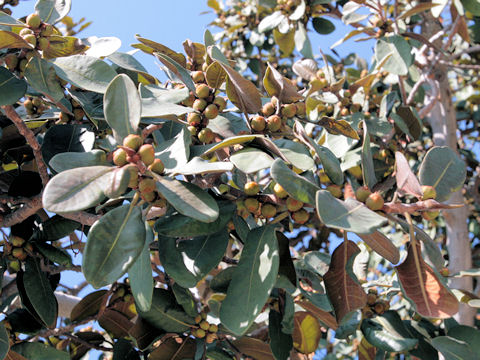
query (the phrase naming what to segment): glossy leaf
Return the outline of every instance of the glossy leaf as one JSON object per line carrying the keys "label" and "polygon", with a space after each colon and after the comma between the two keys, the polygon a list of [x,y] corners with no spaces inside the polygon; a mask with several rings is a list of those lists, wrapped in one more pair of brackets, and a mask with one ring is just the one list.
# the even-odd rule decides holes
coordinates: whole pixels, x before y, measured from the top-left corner
{"label": "glossy leaf", "polygon": [[289,358],[290,352],[293,347],[292,335],[283,333],[281,324],[282,320],[282,315],[278,312],[272,309],[271,309],[269,313],[269,324],[268,331],[270,339],[270,348],[276,360],[286,360]]}
{"label": "glossy leaf", "polygon": [[98,288],[108,285],[112,283],[125,274],[138,257],[144,247],[146,234],[145,227],[143,222],[140,208],[135,206],[124,205],[110,211],[99,219],[90,229],[86,246],[84,251],[82,268],[85,278],[93,287]]}
{"label": "glossy leaf", "polygon": [[203,159],[199,157],[195,157],[183,166],[179,167],[174,171],[183,175],[196,175],[200,174],[223,173],[232,171],[234,167],[232,163],[227,161],[219,161],[211,162]]}
{"label": "glossy leaf", "polygon": [[378,254],[389,261],[393,264],[397,264],[400,259],[400,253],[397,247],[391,242],[389,238],[379,231],[375,231],[370,234],[358,234],[359,237],[373,250]]}
{"label": "glossy leaf", "polygon": [[191,144],[192,138],[190,132],[184,127],[182,127],[179,133],[175,135],[175,137],[163,142],[157,146],[155,150],[156,155],[163,163],[167,172],[175,172],[177,168],[182,168],[188,163],[190,155],[190,150],[189,145]]}
{"label": "glossy leaf", "polygon": [[74,55],[74,56],[55,58],[52,62],[55,68],[57,75],[64,80],[67,81],[76,86],[83,89],[100,93],[105,93],[109,84],[115,77],[117,75],[113,69],[103,61],[93,57],[82,55]]}
{"label": "glossy leaf", "polygon": [[278,98],[282,103],[291,103],[299,100],[304,98],[297,92],[297,88],[286,78],[279,72],[269,63],[263,79],[263,85],[269,96],[274,96]]}
{"label": "glossy leaf", "polygon": [[130,321],[126,315],[119,311],[110,308],[106,308],[101,314],[98,320],[99,325],[108,332],[112,334],[115,338],[121,338],[127,336],[130,330],[134,324]]}
{"label": "glossy leaf", "polygon": [[157,182],[157,189],[174,208],[180,213],[199,221],[210,223],[216,220],[219,214],[218,206],[214,199],[209,194],[193,184],[156,175],[155,178]]}
{"label": "glossy leaf", "polygon": [[186,314],[176,302],[174,296],[166,290],[157,288],[154,291],[150,311],[144,312],[139,309],[140,316],[149,322],[149,323],[157,328],[167,332],[183,332],[189,329],[194,323],[194,319]]}
{"label": "glossy leaf", "polygon": [[269,345],[262,341],[258,339],[253,338],[244,336],[232,342],[235,347],[241,351],[241,353],[245,354],[257,360],[274,360],[274,358]]}
{"label": "glossy leaf", "polygon": [[281,138],[274,141],[274,143],[278,148],[287,160],[294,166],[304,171],[310,170],[314,168],[315,164],[306,146],[300,143],[295,142],[291,140]]}
{"label": "glossy leaf", "polygon": [[319,190],[316,194],[316,207],[319,218],[326,226],[330,227],[354,232],[358,234],[370,234],[383,225],[387,221],[383,217],[370,210],[363,204],[350,198],[345,201],[334,198],[327,190]]}
{"label": "glossy leaf", "polygon": [[407,41],[400,35],[391,35],[393,36],[383,37],[378,40],[375,49],[375,57],[378,64],[384,62],[382,67],[389,72],[396,75],[408,75],[408,69],[413,62],[413,57],[411,53],[411,47]]}
{"label": "glossy leaf", "polygon": [[51,179],[45,188],[43,195],[43,202],[45,209],[58,213],[62,213],[82,210],[99,204],[105,197],[105,192],[111,184],[113,173],[116,168],[105,166],[91,166],[93,167],[71,169],[60,173]]}
{"label": "glossy leaf", "polygon": [[251,147],[248,147],[236,152],[230,156],[230,161],[234,164],[236,168],[247,174],[256,172],[270,167],[274,160],[271,156],[264,152],[258,149]]}
{"label": "glossy leaf", "polygon": [[55,70],[51,63],[39,57],[33,57],[28,63],[26,68],[24,74],[30,86],[31,86],[36,90],[44,94],[50,98],[55,102],[57,102],[64,98],[64,92],[57,79]]}
{"label": "glossy leaf", "polygon": [[87,295],[79,302],[75,306],[71,312],[70,319],[73,323],[73,321],[81,321],[85,319],[98,313],[103,302],[105,295],[109,292],[106,290],[99,290],[91,293]]}
{"label": "glossy leaf", "polygon": [[390,352],[397,352],[410,350],[415,347],[418,343],[417,339],[403,337],[393,329],[388,329],[382,326],[382,318],[376,319],[365,319],[362,321],[361,330],[367,341],[371,344],[382,350]]}
{"label": "glossy leaf", "polygon": [[39,0],[35,5],[35,10],[39,15],[43,22],[53,24],[59,21],[68,14],[71,8],[71,0]]}
{"label": "glossy leaf", "polygon": [[362,151],[361,155],[362,159],[362,171],[363,181],[370,189],[374,189],[373,188],[377,182],[373,161],[370,144],[370,136],[367,130],[367,125],[365,121],[363,123],[364,135],[364,139],[362,147]]}
{"label": "glossy leaf", "polygon": [[314,204],[315,202],[315,195],[319,189],[316,185],[292,171],[286,164],[285,162],[280,159],[276,159],[271,166],[271,177],[278,183],[294,198],[305,203]]}
{"label": "glossy leaf", "polygon": [[12,350],[30,360],[69,360],[70,358],[69,354],[66,352],[58,350],[51,346],[42,343],[36,342],[23,342],[13,346]]}
{"label": "glossy leaf", "polygon": [[447,335],[461,341],[463,341],[470,345],[474,353],[480,354],[480,331],[469,326],[463,325],[459,325],[452,328],[453,329],[449,329]]}
{"label": "glossy leaf", "polygon": [[32,45],[26,41],[19,35],[15,33],[10,31],[0,30],[0,49],[10,48],[25,49],[33,49]]}
{"label": "glossy leaf", "polygon": [[23,278],[23,284],[27,296],[32,305],[39,317],[46,326],[51,327],[55,326],[56,320],[57,319],[58,305],[52,289],[46,275],[41,269],[39,261],[29,257],[26,261],[26,266]]}
{"label": "glossy leaf", "polygon": [[110,164],[106,159],[106,153],[101,150],[96,149],[88,152],[66,152],[57,154],[53,156],[49,163],[49,166],[58,173],[66,170],[73,169],[79,167],[84,167],[101,165],[105,166]]}
{"label": "glossy leaf", "polygon": [[402,153],[397,151],[395,152],[396,168],[396,173],[397,191],[401,194],[408,194],[416,196],[417,198],[421,198],[423,194],[419,181],[413,173],[405,157]]}
{"label": "glossy leaf", "polygon": [[166,217],[159,218],[155,224],[155,231],[161,235],[169,237],[191,237],[207,235],[219,232],[220,230],[224,229],[227,224],[232,217],[234,209],[234,204],[220,204],[219,216],[213,223],[206,223],[181,214],[176,214]]}
{"label": "glossy leaf", "polygon": [[308,354],[314,352],[317,348],[319,344],[320,339],[322,335],[321,328],[319,323],[315,316],[308,312],[302,311],[295,312],[294,321],[293,345],[297,351],[303,354]]}
{"label": "glossy leaf", "polygon": [[315,31],[320,34],[328,34],[332,33],[335,29],[335,25],[330,21],[329,20],[324,18],[325,17],[317,17],[312,19],[312,24]]}
{"label": "glossy leaf", "polygon": [[10,346],[9,343],[9,337],[4,324],[2,322],[0,325],[0,359],[4,359],[9,351]]}
{"label": "glossy leaf", "polygon": [[268,225],[254,229],[250,232],[242,252],[240,260],[228,289],[226,297],[222,304],[220,312],[221,323],[234,333],[240,335],[247,331],[250,326],[261,311],[275,283],[278,272],[279,264],[279,257],[277,240],[275,234],[275,225]]}
{"label": "glossy leaf", "polygon": [[422,185],[429,185],[434,187],[437,193],[436,200],[440,202],[446,201],[450,197],[451,193],[460,189],[464,182],[466,174],[466,167],[464,162],[454,151],[447,147],[433,147],[428,151],[423,160],[420,167],[419,174],[420,181]]}
{"label": "glossy leaf", "polygon": [[25,94],[27,87],[27,83],[23,80],[19,79],[15,76],[7,69],[3,67],[0,67],[0,106],[13,104],[19,100]]}
{"label": "glossy leaf", "polygon": [[119,74],[112,80],[105,91],[104,100],[104,111],[106,121],[113,130],[117,143],[121,143],[123,139],[128,135],[137,133],[141,115],[141,103],[139,94],[133,81],[126,74]]}
{"label": "glossy leaf", "polygon": [[324,276],[325,286],[330,300],[335,310],[337,322],[340,323],[345,316],[351,312],[362,307],[366,304],[367,296],[353,272],[353,262],[356,256],[361,251],[354,242],[347,240],[338,246],[333,253],[329,270]]}
{"label": "glossy leaf", "polygon": [[447,336],[439,336],[431,339],[431,343],[433,347],[439,351],[443,356],[445,360],[463,360],[478,359],[478,353],[474,353],[469,343]]}
{"label": "glossy leaf", "polygon": [[225,252],[229,238],[228,234],[224,228],[223,230],[214,234],[195,238],[190,240],[185,240],[177,244],[177,239],[171,238],[160,237],[158,243],[160,260],[167,273],[181,286],[188,288],[195,287],[197,283],[215,267],[221,260]]}
{"label": "glossy leaf", "polygon": [[457,299],[440,280],[430,266],[425,263],[421,254],[419,244],[415,247],[410,243],[408,247],[408,253],[407,257],[403,263],[396,267],[399,280],[401,284],[404,294],[414,305],[417,312],[422,316],[434,318],[447,318],[452,316],[458,312],[459,305]]}
{"label": "glossy leaf", "polygon": [[154,240],[153,232],[148,223],[145,223],[146,239],[145,244],[140,254],[128,271],[128,275],[133,296],[134,296],[136,306],[142,311],[148,311],[150,308],[152,300],[154,284],[152,276],[152,271],[150,257],[150,245]]}

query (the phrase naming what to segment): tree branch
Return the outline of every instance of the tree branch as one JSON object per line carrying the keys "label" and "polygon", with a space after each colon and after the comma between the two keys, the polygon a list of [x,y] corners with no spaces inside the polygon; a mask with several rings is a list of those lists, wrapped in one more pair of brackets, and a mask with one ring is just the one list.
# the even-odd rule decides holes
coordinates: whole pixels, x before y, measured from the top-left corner
{"label": "tree branch", "polygon": [[21,135],[25,138],[27,142],[31,147],[37,164],[38,170],[44,187],[49,180],[49,176],[47,171],[47,167],[43,159],[41,151],[41,147],[36,138],[33,132],[27,127],[22,118],[18,115],[12,105],[6,105],[1,107],[5,112],[6,116],[12,121],[18,130]]}

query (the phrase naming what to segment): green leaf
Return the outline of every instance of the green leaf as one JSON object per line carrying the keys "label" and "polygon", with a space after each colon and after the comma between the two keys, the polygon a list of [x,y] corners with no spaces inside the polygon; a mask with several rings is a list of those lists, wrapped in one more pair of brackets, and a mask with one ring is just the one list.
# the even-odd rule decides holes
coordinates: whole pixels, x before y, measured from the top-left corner
{"label": "green leaf", "polygon": [[114,344],[113,349],[113,356],[112,360],[140,360],[140,356],[132,345],[129,340],[123,339],[118,339],[116,343]]}
{"label": "green leaf", "polygon": [[140,254],[129,270],[128,275],[130,281],[130,285],[135,301],[136,306],[142,311],[146,311],[150,310],[152,300],[154,284],[152,276],[152,273],[150,257],[150,251],[149,246],[154,240],[153,232],[148,223],[145,223],[146,237],[145,245]]}
{"label": "green leaf", "polygon": [[235,168],[232,163],[227,161],[219,161],[211,162],[203,159],[199,157],[195,157],[183,166],[175,170],[176,173],[184,175],[197,175],[201,174],[222,173],[231,171]]}
{"label": "green leaf", "polygon": [[116,65],[124,69],[131,71],[136,72],[140,74],[149,81],[155,84],[155,78],[149,74],[142,64],[131,55],[127,53],[119,52],[118,51],[111,54],[106,58]]}
{"label": "green leaf", "polygon": [[372,233],[386,222],[386,219],[369,209],[363,204],[350,198],[345,201],[334,198],[327,190],[319,190],[316,195],[316,206],[318,215],[321,221],[328,227],[346,230],[360,234],[368,234]]}
{"label": "green leaf", "polygon": [[278,312],[272,309],[271,309],[269,313],[269,324],[268,331],[270,339],[270,348],[276,360],[287,360],[293,347],[293,340],[291,334],[286,334],[282,332],[282,315]]}
{"label": "green leaf", "polygon": [[0,11],[0,25],[19,25],[25,27],[26,25],[25,23],[18,20],[2,11]]}
{"label": "green leaf", "polygon": [[214,222],[218,217],[219,213],[217,203],[209,194],[193,184],[173,179],[167,177],[163,177],[153,174],[157,182],[157,189],[165,198],[179,213],[197,220],[208,223]]}
{"label": "green leaf", "polygon": [[25,265],[25,272],[23,278],[23,283],[27,297],[31,303],[39,317],[46,326],[50,327],[54,327],[57,319],[58,305],[53,291],[46,275],[41,269],[39,260],[31,258],[27,258]]}
{"label": "green leaf", "polygon": [[292,171],[282,159],[276,159],[271,166],[271,177],[279,184],[293,197],[297,200],[310,204],[315,204],[315,194],[320,190],[317,186],[301,176]]}
{"label": "green leaf", "polygon": [[275,225],[268,225],[254,229],[250,232],[244,247],[242,253],[239,263],[235,270],[233,277],[228,289],[226,297],[221,306],[220,315],[221,323],[236,335],[241,335],[247,331],[250,326],[261,311],[268,298],[277,278],[279,263],[278,243],[275,234]]}
{"label": "green leaf", "polygon": [[202,221],[196,220],[191,217],[180,214],[176,214],[169,216],[165,216],[158,219],[155,224],[155,231],[161,235],[169,237],[183,237],[181,238],[200,236],[213,234],[225,228],[227,224],[233,216],[235,205],[232,203],[220,204],[219,215],[215,221],[210,223],[206,223]]}
{"label": "green leaf", "polygon": [[211,33],[207,28],[204,33],[204,44],[207,49],[210,45],[211,46],[215,45],[215,41],[212,34]]}
{"label": "green leaf", "polygon": [[97,205],[106,197],[105,192],[111,184],[116,167],[100,166],[93,166],[91,167],[70,169],[58,174],[50,180],[45,188],[43,195],[43,202],[44,208],[51,212],[62,213],[77,211],[82,210]]}
{"label": "green leaf", "polygon": [[71,8],[71,0],[38,0],[35,6],[35,12],[38,13],[43,22],[51,24],[55,24],[63,18],[68,14]]}
{"label": "green leaf", "polygon": [[371,190],[377,182],[371,150],[370,145],[370,136],[368,132],[366,123],[364,120],[363,124],[364,134],[364,141],[362,147],[362,151],[361,155],[362,159],[362,169],[363,181]]}
{"label": "green leaf", "polygon": [[75,55],[73,56],[56,58],[52,62],[59,77],[82,89],[101,93],[105,93],[110,83],[115,77],[117,74],[108,64],[96,58],[84,55]]}
{"label": "green leaf", "polygon": [[100,165],[110,165],[111,163],[107,162],[106,158],[106,154],[103,150],[95,149],[88,152],[67,152],[56,154],[49,162],[49,166],[58,173],[63,171],[72,169],[80,167],[84,167]]}
{"label": "green leaf", "polygon": [[55,70],[51,63],[39,57],[33,57],[28,63],[24,73],[29,85],[38,91],[46,95],[55,102],[57,102],[64,98],[64,91],[57,79]]}
{"label": "green leaf", "polygon": [[465,10],[470,12],[475,16],[480,16],[480,4],[478,0],[461,0],[461,2]]}
{"label": "green leaf", "polygon": [[295,46],[297,50],[298,51],[306,58],[313,59],[314,57],[312,50],[311,42],[310,41],[308,37],[307,32],[303,23],[299,22],[298,23],[298,27],[295,33]]}
{"label": "green leaf", "polygon": [[375,58],[378,64],[385,61],[382,67],[389,72],[396,75],[408,75],[408,69],[413,62],[413,56],[411,53],[412,48],[408,42],[400,35],[391,35],[393,36],[383,37],[378,40],[375,49]]}
{"label": "green leaf", "polygon": [[151,308],[148,312],[144,312],[139,309],[139,313],[141,317],[149,322],[150,324],[159,329],[168,332],[174,332],[181,333],[189,329],[194,323],[194,319],[186,314],[181,307],[177,304],[173,295],[166,290],[157,288],[154,291]]}
{"label": "green leaf", "polygon": [[110,211],[99,219],[91,228],[88,235],[88,239],[84,251],[82,269],[86,280],[95,288],[99,288],[111,284],[127,272],[130,267],[140,254],[144,246],[146,234],[144,223],[143,224],[141,209],[136,206],[124,205]]}
{"label": "green leaf", "polygon": [[187,289],[182,287],[179,284],[175,283],[171,287],[174,294],[175,298],[179,305],[181,305],[184,310],[189,316],[196,317],[198,314],[198,312],[194,298],[191,292]]}
{"label": "green leaf", "polygon": [[476,329],[469,326],[462,325],[458,325],[448,330],[447,335],[461,341],[463,341],[469,344],[475,354],[480,354],[480,331]]}
{"label": "green leaf", "polygon": [[46,243],[44,244],[35,244],[36,249],[46,258],[50,260],[51,262],[59,264],[64,266],[68,268],[69,267],[73,266],[72,260],[70,255],[64,250],[51,245]]}
{"label": "green leaf", "polygon": [[5,327],[4,322],[0,323],[0,359],[4,359],[9,351],[10,346],[9,343],[9,337]]}
{"label": "green leaf", "polygon": [[131,79],[126,74],[119,74],[112,80],[105,91],[104,100],[104,111],[106,121],[113,130],[117,143],[121,143],[124,138],[128,135],[137,133],[141,115],[141,100],[135,85]]}
{"label": "green leaf", "polygon": [[223,113],[215,118],[210,120],[208,126],[213,132],[219,134],[221,137],[226,138],[234,137],[241,132],[248,133],[249,129],[247,128],[246,123],[244,119],[229,112],[230,113]]}
{"label": "green leaf", "polygon": [[410,350],[418,344],[418,339],[406,338],[402,336],[392,328],[388,329],[382,326],[384,322],[382,318],[377,318],[375,319],[364,319],[362,322],[361,329],[366,339],[369,343],[382,350],[389,352],[397,352]]}
{"label": "green leaf", "polygon": [[431,345],[442,354],[445,360],[468,360],[479,359],[478,353],[474,353],[470,345],[466,342],[447,336],[439,336],[431,339]]}
{"label": "green leaf", "polygon": [[96,315],[99,311],[104,300],[105,295],[109,294],[107,290],[98,290],[100,291],[95,291],[87,295],[75,305],[70,314],[70,319],[72,322],[77,321],[81,321],[91,316]]}
{"label": "green leaf", "polygon": [[300,169],[304,171],[309,170],[315,167],[314,161],[305,145],[286,139],[282,139],[274,140],[274,143],[280,150],[285,157],[291,164]]}
{"label": "green leaf", "polygon": [[98,124],[99,120],[104,120],[103,105],[103,94],[93,92],[73,91],[69,88],[69,93],[71,94],[72,98],[76,100],[81,106],[85,112],[87,116],[95,125],[98,129]]}
{"label": "green leaf", "polygon": [[15,76],[7,69],[4,67],[0,67],[0,106],[6,105],[10,105],[15,103],[25,94],[27,87],[27,83],[23,80],[19,79]]}
{"label": "green leaf", "polygon": [[224,229],[217,233],[188,240],[181,241],[177,245],[177,239],[173,238],[160,238],[158,243],[160,260],[166,271],[179,285],[188,288],[193,287],[220,262],[226,250],[229,238],[227,230]]}
{"label": "green leaf", "polygon": [[190,145],[192,141],[192,137],[190,133],[185,126],[181,126],[181,131],[174,137],[166,141],[161,142],[156,148],[155,151],[156,157],[158,157],[163,163],[167,172],[174,172],[176,168],[180,168],[188,163],[189,158],[190,154]]}
{"label": "green leaf", "polygon": [[194,93],[196,93],[195,86],[191,77],[189,73],[183,66],[173,59],[167,55],[159,52],[155,52],[154,55],[159,60],[171,71],[183,82],[188,89]]}
{"label": "green leaf", "polygon": [[220,293],[227,293],[228,287],[232,279],[236,267],[232,266],[220,271],[218,274],[213,277],[209,284],[212,291]]}
{"label": "green leaf", "polygon": [[30,360],[69,360],[70,358],[69,354],[66,352],[58,350],[51,346],[38,342],[23,342],[13,346],[12,350]]}
{"label": "green leaf", "polygon": [[322,17],[317,17],[312,19],[312,24],[314,29],[317,33],[325,35],[328,34],[332,33],[335,29],[335,25],[330,21]]}
{"label": "green leaf", "polygon": [[444,147],[434,147],[429,150],[425,156],[420,166],[419,173],[419,179],[422,185],[429,185],[434,187],[437,193],[436,201],[440,202],[444,202],[450,197],[451,193],[460,189],[465,181],[466,173],[466,167],[464,161],[457,155],[455,151],[446,146]]}
{"label": "green leaf", "polygon": [[265,152],[256,148],[250,147],[245,148],[236,152],[230,156],[230,160],[236,168],[247,174],[256,172],[270,167],[274,160],[272,157]]}

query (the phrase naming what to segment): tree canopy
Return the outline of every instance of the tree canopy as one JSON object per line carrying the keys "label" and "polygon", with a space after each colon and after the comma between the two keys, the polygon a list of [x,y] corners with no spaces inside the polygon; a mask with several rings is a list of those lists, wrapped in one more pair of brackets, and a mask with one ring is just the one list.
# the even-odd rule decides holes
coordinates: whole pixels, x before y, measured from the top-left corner
{"label": "tree canopy", "polygon": [[[480,348],[477,310],[480,306],[479,209],[479,49],[480,2],[476,0],[445,1],[211,0],[206,3],[216,15],[201,43],[184,40],[182,53],[162,45],[162,35],[152,40],[137,34],[131,52],[119,52],[121,42],[116,37],[82,38],[88,20],[70,18],[71,0],[37,0],[30,14],[14,14],[18,0],[0,0],[0,199],[2,299],[3,316],[0,325],[0,359],[85,359],[96,350],[103,359],[214,359],[313,359],[376,359],[413,358],[478,359]],[[369,40],[375,43],[370,60],[353,53],[342,58],[335,50],[338,43]],[[330,48],[313,49],[310,39],[332,33],[340,20],[350,30]],[[136,52],[145,52],[161,65],[166,77],[157,79],[135,57]],[[76,271],[82,280],[75,283],[68,274]]]}

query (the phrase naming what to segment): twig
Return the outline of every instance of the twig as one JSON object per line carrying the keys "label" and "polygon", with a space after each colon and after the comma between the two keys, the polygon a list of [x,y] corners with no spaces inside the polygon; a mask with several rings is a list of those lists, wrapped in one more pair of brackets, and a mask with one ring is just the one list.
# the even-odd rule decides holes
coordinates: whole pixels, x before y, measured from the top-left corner
{"label": "twig", "polygon": [[222,261],[228,264],[236,265],[238,264],[238,260],[230,258],[226,256],[223,256]]}
{"label": "twig", "polygon": [[100,345],[96,345],[88,342],[84,340],[77,336],[68,333],[64,333],[66,334],[62,334],[73,341],[77,342],[88,347],[89,348],[102,351],[108,352],[112,352],[113,350],[113,348],[108,348]]}
{"label": "twig", "polygon": [[65,213],[60,215],[63,217],[72,220],[76,221],[84,225],[91,226],[98,220],[102,217],[101,216],[93,214],[88,213],[83,211],[78,211],[80,212]]}
{"label": "twig", "polygon": [[406,101],[406,105],[408,105],[412,103],[416,94],[425,81],[425,77],[422,75],[418,81],[416,82],[414,86],[410,92],[408,97]]}
{"label": "twig", "polygon": [[159,124],[151,124],[146,127],[142,132],[142,136],[143,138],[147,138],[150,134],[157,130],[162,128],[163,127],[163,123]]}
{"label": "twig", "polygon": [[453,67],[463,69],[479,70],[480,69],[480,65],[470,64],[456,64],[446,61],[440,60],[439,63],[446,66],[451,67]]}
{"label": "twig", "polygon": [[33,215],[42,208],[42,199],[41,195],[38,195],[32,198],[31,198],[26,202],[17,210],[5,216],[0,216],[0,227],[11,227],[11,226],[21,222],[29,217]]}
{"label": "twig", "polygon": [[1,107],[5,112],[6,116],[12,121],[18,130],[21,135],[26,139],[27,143],[31,146],[37,165],[40,176],[42,180],[43,185],[45,186],[49,180],[49,176],[47,171],[47,167],[43,159],[41,151],[41,147],[34,134],[27,126],[22,119],[11,105],[6,105]]}

